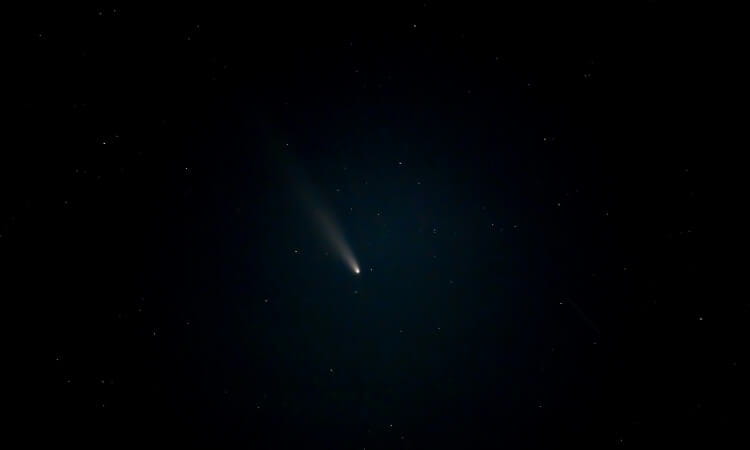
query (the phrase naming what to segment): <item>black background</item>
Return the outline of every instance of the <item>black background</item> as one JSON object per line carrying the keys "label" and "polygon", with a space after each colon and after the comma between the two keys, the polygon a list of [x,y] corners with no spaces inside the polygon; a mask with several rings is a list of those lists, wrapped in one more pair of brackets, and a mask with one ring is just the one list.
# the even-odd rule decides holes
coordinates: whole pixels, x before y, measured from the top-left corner
{"label": "black background", "polygon": [[[687,444],[710,448],[742,448],[747,398],[747,300],[724,293],[715,277],[717,240],[714,161],[709,126],[711,91],[706,80],[717,66],[704,12],[659,2],[581,3],[573,5],[511,4],[495,8],[405,1],[395,6],[378,4],[254,7],[70,7],[28,9],[8,17],[15,31],[7,69],[13,116],[1,162],[2,198],[0,250],[8,261],[4,291],[11,346],[19,351],[20,420],[26,440],[86,446],[161,445],[206,448],[674,448]],[[361,267],[357,277],[319,237],[297,194],[313,187],[336,218]]]}

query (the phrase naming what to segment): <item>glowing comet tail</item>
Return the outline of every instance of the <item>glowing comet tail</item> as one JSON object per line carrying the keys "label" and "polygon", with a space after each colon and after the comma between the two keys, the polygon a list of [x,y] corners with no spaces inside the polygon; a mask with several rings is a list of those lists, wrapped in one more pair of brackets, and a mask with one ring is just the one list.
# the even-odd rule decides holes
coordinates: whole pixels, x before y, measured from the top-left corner
{"label": "glowing comet tail", "polygon": [[350,247],[346,241],[341,231],[332,218],[326,213],[319,209],[315,209],[315,217],[320,226],[323,235],[343,261],[355,274],[360,274],[360,267]]}

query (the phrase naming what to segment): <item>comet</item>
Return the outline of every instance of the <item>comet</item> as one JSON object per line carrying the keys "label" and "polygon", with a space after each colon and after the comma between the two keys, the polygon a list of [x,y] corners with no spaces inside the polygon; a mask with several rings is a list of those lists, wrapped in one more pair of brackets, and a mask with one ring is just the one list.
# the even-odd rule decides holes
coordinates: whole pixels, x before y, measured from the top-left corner
{"label": "comet", "polygon": [[315,208],[314,213],[315,219],[323,236],[332,247],[334,251],[341,259],[352,271],[356,275],[360,274],[360,267],[352,250],[345,238],[343,233],[331,215],[321,208]]}
{"label": "comet", "polygon": [[283,152],[278,150],[270,153],[269,161],[276,162],[285,176],[284,184],[290,186],[300,200],[299,204],[305,212],[311,216],[313,224],[321,236],[332,249],[332,253],[336,254],[354,275],[359,275],[361,271],[360,266],[343,232],[331,211],[333,210],[324,199],[324,197],[310,180],[301,164],[296,161],[293,152],[289,151],[287,143],[283,144],[279,138],[271,138],[272,145],[268,148],[283,149]]}

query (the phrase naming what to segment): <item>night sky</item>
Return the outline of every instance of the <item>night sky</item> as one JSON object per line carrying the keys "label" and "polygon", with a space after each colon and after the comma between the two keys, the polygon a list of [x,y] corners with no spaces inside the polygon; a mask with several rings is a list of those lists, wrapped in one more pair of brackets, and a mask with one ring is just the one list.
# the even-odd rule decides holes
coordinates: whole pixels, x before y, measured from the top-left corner
{"label": "night sky", "polygon": [[7,261],[0,294],[18,363],[6,368],[23,380],[12,389],[23,398],[15,414],[25,441],[77,448],[440,449],[503,449],[746,448],[748,418],[748,301],[717,287],[712,185],[703,109],[707,94],[696,86],[713,67],[701,24],[674,5],[651,1],[581,3],[553,6],[533,2],[491,8],[427,1],[380,4],[249,7],[31,7],[5,19],[16,29],[5,69],[13,114],[0,155],[0,252]]}

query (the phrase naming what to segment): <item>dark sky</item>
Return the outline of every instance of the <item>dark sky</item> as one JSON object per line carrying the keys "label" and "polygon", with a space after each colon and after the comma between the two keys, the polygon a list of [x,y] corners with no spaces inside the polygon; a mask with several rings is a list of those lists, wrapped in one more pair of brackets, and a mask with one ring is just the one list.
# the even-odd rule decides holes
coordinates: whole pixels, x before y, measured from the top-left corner
{"label": "dark sky", "polygon": [[[653,1],[579,3],[574,5],[512,4],[494,9],[430,2],[336,6],[219,8],[83,7],[24,10],[7,19],[17,28],[7,60],[13,109],[7,146],[0,153],[0,251],[9,258],[2,295],[21,362],[17,366],[23,400],[17,414],[26,441],[81,447],[404,449],[539,449],[674,448],[691,443],[706,448],[742,448],[747,401],[747,300],[721,294],[714,279],[711,179],[699,116],[708,95],[698,86],[713,66],[700,13]],[[322,235],[310,205],[333,217],[362,271],[357,276]]]}

